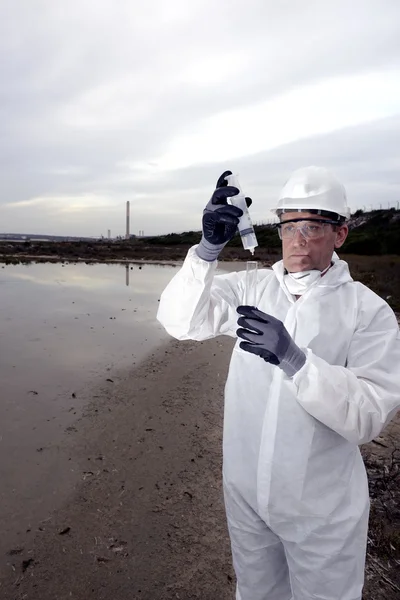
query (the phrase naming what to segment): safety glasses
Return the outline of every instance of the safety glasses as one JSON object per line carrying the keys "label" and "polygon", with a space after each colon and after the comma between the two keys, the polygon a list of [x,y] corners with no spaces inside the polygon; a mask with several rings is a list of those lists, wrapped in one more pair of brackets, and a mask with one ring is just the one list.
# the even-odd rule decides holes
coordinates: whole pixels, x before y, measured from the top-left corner
{"label": "safety glasses", "polygon": [[299,229],[304,238],[309,239],[317,239],[323,237],[325,234],[325,229],[327,225],[339,225],[335,221],[319,219],[305,219],[299,218],[277,224],[278,231],[280,239],[293,239]]}

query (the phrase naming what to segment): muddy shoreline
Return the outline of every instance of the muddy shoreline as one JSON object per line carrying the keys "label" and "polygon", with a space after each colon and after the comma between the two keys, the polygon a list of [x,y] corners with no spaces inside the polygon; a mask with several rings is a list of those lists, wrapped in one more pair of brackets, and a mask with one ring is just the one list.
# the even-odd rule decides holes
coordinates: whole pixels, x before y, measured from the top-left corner
{"label": "muddy shoreline", "polygon": [[32,523],[30,531],[15,531],[14,540],[10,539],[2,557],[0,597],[5,600],[58,600],[95,598],[99,600],[166,599],[175,598],[228,600],[233,597],[233,575],[223,505],[221,482],[221,451],[223,391],[232,341],[220,338],[203,343],[173,341],[155,352],[138,368],[125,373],[113,373],[112,377],[116,384],[97,391],[82,417],[74,423],[74,430],[65,441],[65,448],[77,477],[63,504],[38,523]]}
{"label": "muddy shoreline", "polygon": [[[97,262],[112,263],[141,263],[146,262],[158,264],[167,264],[175,266],[183,261],[191,245],[183,244],[168,246],[163,245],[147,244],[143,241],[122,242],[110,242],[106,241],[89,243],[90,242],[12,242],[2,240],[0,244],[0,263],[9,264],[14,264],[32,262],[82,262],[93,263]],[[241,247],[228,246],[221,252],[220,261],[244,261],[249,260],[250,254]],[[266,265],[270,265],[279,258],[279,254],[272,254],[268,248],[258,248],[257,253],[257,260]]]}

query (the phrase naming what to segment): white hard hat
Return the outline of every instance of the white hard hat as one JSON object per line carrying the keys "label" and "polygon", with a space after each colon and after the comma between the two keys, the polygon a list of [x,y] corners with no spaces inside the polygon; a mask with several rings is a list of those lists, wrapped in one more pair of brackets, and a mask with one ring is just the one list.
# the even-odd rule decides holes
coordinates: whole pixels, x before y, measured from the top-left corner
{"label": "white hard hat", "polygon": [[277,207],[272,212],[278,214],[287,210],[310,211],[321,211],[333,213],[345,218],[350,217],[350,211],[347,203],[346,192],[344,186],[340,182],[330,171],[322,167],[310,166],[294,171],[282,190],[280,196]]}

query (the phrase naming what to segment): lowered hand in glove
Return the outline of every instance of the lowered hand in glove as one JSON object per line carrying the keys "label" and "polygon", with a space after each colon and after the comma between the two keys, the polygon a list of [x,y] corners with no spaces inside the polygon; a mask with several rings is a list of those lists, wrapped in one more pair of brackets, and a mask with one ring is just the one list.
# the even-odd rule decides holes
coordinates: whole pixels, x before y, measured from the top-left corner
{"label": "lowered hand in glove", "polygon": [[[211,198],[203,211],[202,228],[203,236],[196,250],[197,255],[202,259],[206,261],[211,262],[217,259],[219,254],[226,244],[232,239],[236,232],[239,220],[243,213],[241,209],[228,203],[228,198],[236,195],[240,192],[236,187],[228,186],[226,177],[232,174],[231,171],[225,171],[218,180],[216,188]],[[252,201],[250,198],[246,198],[247,207],[251,205]]]}
{"label": "lowered hand in glove", "polygon": [[237,311],[241,316],[238,320],[238,324],[241,328],[237,330],[237,335],[245,341],[240,343],[240,348],[248,352],[258,355],[266,361],[279,367],[283,370],[288,377],[292,377],[299,371],[306,361],[306,357],[304,353],[296,344],[281,321],[251,306],[238,306]]}

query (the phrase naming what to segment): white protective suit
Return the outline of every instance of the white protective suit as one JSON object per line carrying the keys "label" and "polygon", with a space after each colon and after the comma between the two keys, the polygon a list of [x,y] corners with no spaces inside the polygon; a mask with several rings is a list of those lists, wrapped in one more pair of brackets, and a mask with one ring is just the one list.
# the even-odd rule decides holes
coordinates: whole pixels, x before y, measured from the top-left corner
{"label": "white protective suit", "polygon": [[[400,337],[396,317],[386,302],[365,286],[352,280],[346,263],[334,255],[332,268],[298,300],[288,292],[283,282],[283,261],[274,264],[273,270],[261,269],[258,274],[257,308],[281,320],[297,344],[307,355],[306,363],[291,380],[280,369],[239,348],[239,339],[233,351],[225,393],[223,482],[226,508],[234,565],[238,581],[237,598],[243,600],[360,600],[363,587],[369,507],[369,497],[366,473],[358,445],[375,439],[400,407]],[[218,262],[208,263],[198,257],[193,246],[182,266],[162,294],[157,318],[172,336],[178,339],[205,340],[221,334],[236,337],[238,315],[235,308],[243,303],[245,272],[214,275]]]}

